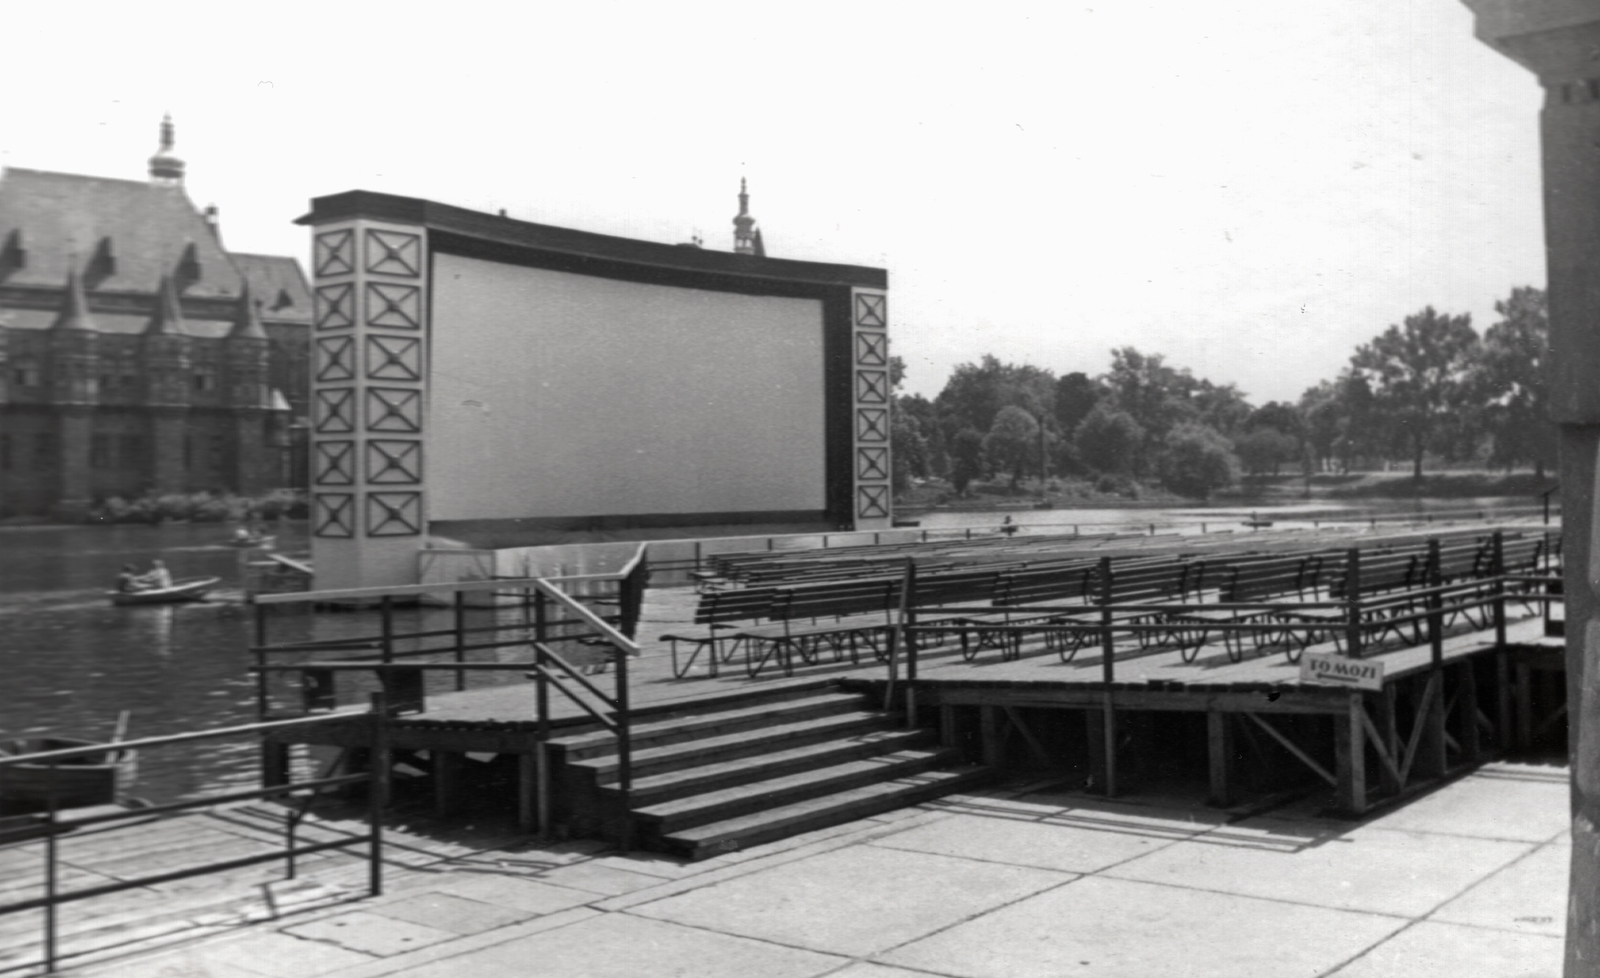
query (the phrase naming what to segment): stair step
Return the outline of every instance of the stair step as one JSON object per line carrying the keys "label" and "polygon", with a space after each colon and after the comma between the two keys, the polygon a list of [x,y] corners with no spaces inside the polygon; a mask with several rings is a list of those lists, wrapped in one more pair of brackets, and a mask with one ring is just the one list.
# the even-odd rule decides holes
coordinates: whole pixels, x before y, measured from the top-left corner
{"label": "stair step", "polygon": [[[754,703],[747,700],[721,708],[696,705],[685,712],[634,724],[629,732],[636,752],[642,746],[661,745],[695,739],[792,720],[862,709],[868,702],[862,694],[828,691]],[[608,731],[603,730],[554,739],[550,742],[569,760],[582,760],[616,753],[616,737]]]}
{"label": "stair step", "polygon": [[[637,777],[714,763],[721,761],[853,736],[887,728],[897,720],[891,714],[859,711],[740,731],[634,751],[631,755],[631,773]],[[569,766],[592,770],[598,783],[609,783],[617,778],[618,756],[611,754],[577,761]]]}
{"label": "stair step", "polygon": [[660,843],[665,850],[695,861],[911,805],[950,793],[979,787],[993,775],[988,768],[969,766],[951,770],[924,771],[903,778],[861,786],[775,808],[697,826],[662,836]]}
{"label": "stair step", "polygon": [[763,809],[770,810],[811,798],[837,793],[868,784],[887,782],[917,774],[930,768],[959,758],[959,753],[952,749],[895,751],[729,787],[636,809],[635,815],[643,825],[653,825],[659,834],[669,834],[697,825],[729,819]]}
{"label": "stair step", "polygon": [[[914,729],[875,730],[846,739],[832,740],[756,755],[741,757],[634,779],[629,797],[634,806],[648,806],[745,783],[757,778],[769,778],[844,762],[856,758],[926,746],[936,738],[932,730]],[[603,793],[615,794],[617,790],[614,785],[601,788]]]}

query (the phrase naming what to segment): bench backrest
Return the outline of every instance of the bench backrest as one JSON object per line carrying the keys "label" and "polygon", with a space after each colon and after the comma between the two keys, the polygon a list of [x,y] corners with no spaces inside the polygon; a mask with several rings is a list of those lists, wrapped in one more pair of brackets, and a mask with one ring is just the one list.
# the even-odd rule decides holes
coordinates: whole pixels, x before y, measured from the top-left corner
{"label": "bench backrest", "polygon": [[715,590],[702,593],[696,608],[695,623],[704,625],[759,620],[770,617],[772,607],[778,593],[776,588],[766,587],[750,587]]}
{"label": "bench backrest", "polygon": [[771,617],[775,620],[817,619],[881,613],[891,617],[899,608],[903,577],[879,577],[801,584],[779,588],[778,598],[773,604]]}

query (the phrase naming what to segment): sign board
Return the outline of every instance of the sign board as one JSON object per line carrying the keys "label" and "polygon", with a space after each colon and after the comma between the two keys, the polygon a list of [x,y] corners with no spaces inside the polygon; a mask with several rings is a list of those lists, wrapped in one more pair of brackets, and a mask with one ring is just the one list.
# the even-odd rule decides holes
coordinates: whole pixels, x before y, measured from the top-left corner
{"label": "sign board", "polygon": [[1302,654],[1300,661],[1300,678],[1301,682],[1343,686],[1363,690],[1382,691],[1384,669],[1382,661],[1352,659],[1336,653],[1318,653],[1309,651]]}

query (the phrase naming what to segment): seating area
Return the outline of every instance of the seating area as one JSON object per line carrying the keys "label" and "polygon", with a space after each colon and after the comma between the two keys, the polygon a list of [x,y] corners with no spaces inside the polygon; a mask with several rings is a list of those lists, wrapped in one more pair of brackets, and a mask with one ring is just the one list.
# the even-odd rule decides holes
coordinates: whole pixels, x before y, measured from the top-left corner
{"label": "seating area", "polygon": [[1288,532],[1265,541],[1146,537],[1068,537],[864,546],[820,551],[719,555],[702,579],[693,627],[660,636],[671,648],[674,677],[688,677],[698,664],[710,677],[738,659],[752,678],[771,668],[788,675],[807,665],[887,661],[897,650],[937,649],[953,641],[968,662],[990,651],[1004,661],[1046,650],[1068,662],[1087,646],[1114,648],[1122,636],[1126,650],[1176,649],[1190,663],[1207,648],[1220,647],[1234,663],[1251,653],[1283,653],[1291,663],[1309,646],[1330,642],[1338,652],[1357,655],[1383,647],[1423,644],[1431,616],[1445,629],[1462,622],[1481,629],[1492,625],[1492,605],[1502,593],[1527,602],[1536,599],[1537,581],[1515,581],[1516,576],[1558,574],[1559,535],[1526,526],[1350,537],[1344,541]]}

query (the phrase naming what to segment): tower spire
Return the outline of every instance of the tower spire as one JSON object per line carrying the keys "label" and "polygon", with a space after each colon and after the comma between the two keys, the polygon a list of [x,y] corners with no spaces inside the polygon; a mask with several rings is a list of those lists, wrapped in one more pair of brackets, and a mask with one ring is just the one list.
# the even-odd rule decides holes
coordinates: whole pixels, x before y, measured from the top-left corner
{"label": "tower spire", "polygon": [[739,213],[732,219],[735,227],[734,242],[734,252],[741,254],[759,254],[758,245],[758,233],[755,229],[755,219],[749,215],[747,184],[745,178],[741,177],[740,191],[738,195],[739,203]]}
{"label": "tower spire", "polygon": [[181,335],[185,333],[180,301],[172,278],[164,273],[159,280],[156,309],[144,332],[148,335]]}
{"label": "tower spire", "polygon": [[184,161],[173,153],[175,142],[175,132],[170,113],[165,113],[160,128],[160,144],[157,152],[149,160],[149,173],[152,183],[164,186],[182,186],[185,167]]}
{"label": "tower spire", "polygon": [[86,296],[77,269],[77,258],[75,254],[71,259],[61,307],[51,327],[54,330],[75,330],[96,331],[97,327],[90,313]]}

